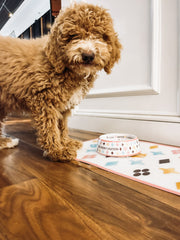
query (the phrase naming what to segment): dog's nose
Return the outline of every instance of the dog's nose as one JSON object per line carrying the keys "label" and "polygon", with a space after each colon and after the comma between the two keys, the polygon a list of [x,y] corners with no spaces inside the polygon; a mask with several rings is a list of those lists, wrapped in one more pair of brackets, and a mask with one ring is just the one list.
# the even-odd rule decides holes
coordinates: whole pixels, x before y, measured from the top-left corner
{"label": "dog's nose", "polygon": [[83,62],[87,64],[92,62],[94,60],[95,56],[96,55],[92,52],[87,52],[89,53],[85,52],[83,53],[82,54],[82,58]]}

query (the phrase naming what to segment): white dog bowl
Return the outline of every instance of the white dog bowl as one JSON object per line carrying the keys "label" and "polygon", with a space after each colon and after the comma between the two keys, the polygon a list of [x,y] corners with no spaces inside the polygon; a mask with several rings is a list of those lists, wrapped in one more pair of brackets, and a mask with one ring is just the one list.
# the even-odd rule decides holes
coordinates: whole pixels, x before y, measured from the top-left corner
{"label": "white dog bowl", "polygon": [[97,152],[101,154],[106,156],[123,157],[132,156],[138,154],[140,151],[140,146],[138,138],[134,135],[127,134],[123,134],[111,133],[113,134],[109,134],[101,135],[98,139],[98,143]]}

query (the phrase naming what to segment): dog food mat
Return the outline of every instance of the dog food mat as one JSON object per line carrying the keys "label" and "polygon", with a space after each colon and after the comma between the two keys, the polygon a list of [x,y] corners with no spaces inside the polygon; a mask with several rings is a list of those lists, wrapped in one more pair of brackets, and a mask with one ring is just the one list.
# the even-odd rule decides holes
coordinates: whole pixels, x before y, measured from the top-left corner
{"label": "dog food mat", "polygon": [[78,152],[76,160],[89,164],[94,165],[105,170],[139,182],[143,183],[162,190],[170,192],[177,195],[180,195],[180,147],[175,147],[163,145],[147,142],[140,141],[140,145],[141,151],[139,154],[132,157],[107,157],[100,154],[96,152],[97,148],[97,143],[98,139],[83,142],[83,146]]}

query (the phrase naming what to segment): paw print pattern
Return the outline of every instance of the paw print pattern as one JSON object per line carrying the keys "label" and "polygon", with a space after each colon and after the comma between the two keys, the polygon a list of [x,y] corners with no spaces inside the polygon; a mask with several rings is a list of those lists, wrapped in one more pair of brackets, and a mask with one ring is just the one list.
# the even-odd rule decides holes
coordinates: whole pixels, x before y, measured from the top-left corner
{"label": "paw print pattern", "polygon": [[145,176],[150,175],[150,170],[148,169],[141,169],[143,170],[139,169],[137,169],[132,172],[134,173],[133,176],[137,177],[143,175]]}

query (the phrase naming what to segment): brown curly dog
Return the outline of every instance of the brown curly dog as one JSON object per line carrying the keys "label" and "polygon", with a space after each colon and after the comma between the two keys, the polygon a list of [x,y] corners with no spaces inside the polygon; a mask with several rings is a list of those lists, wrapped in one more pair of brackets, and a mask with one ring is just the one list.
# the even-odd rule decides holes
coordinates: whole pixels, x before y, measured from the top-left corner
{"label": "brown curly dog", "polygon": [[8,37],[0,37],[0,130],[0,149],[13,147],[18,144],[18,140],[5,137],[2,133],[1,125],[4,118],[8,112],[21,110],[30,112],[32,117],[35,128],[37,131],[38,143],[44,151],[44,155],[54,161],[64,161],[71,160],[76,158],[76,152],[81,146],[81,142],[72,139],[68,137],[67,118],[72,108],[82,100],[93,86],[98,71],[103,69],[109,74],[114,64],[120,57],[120,53],[121,45],[113,28],[112,20],[108,12],[103,8],[89,4],[75,4],[59,14],[48,36],[34,40],[27,40],[15,39]]}

